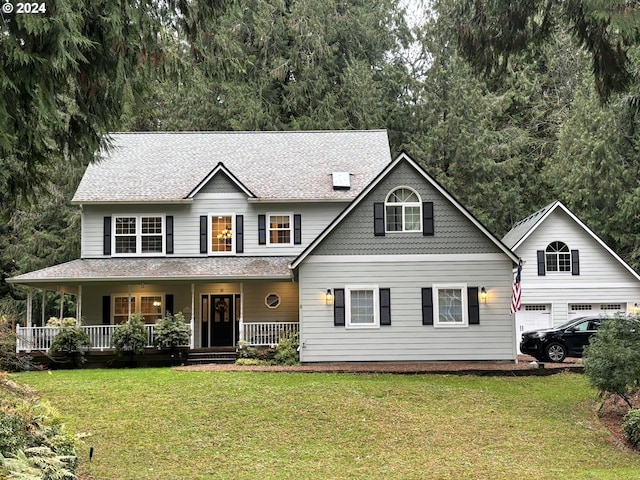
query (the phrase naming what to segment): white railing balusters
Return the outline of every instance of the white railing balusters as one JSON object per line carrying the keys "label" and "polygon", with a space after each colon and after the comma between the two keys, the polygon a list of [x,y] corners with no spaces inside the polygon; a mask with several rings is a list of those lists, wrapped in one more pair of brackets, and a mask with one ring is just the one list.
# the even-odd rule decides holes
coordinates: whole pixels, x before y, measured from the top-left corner
{"label": "white railing balusters", "polygon": [[[299,322],[257,322],[253,323],[243,322],[243,338],[253,346],[276,346],[282,339],[299,332]],[[26,327],[16,326],[16,352],[48,351],[55,337],[60,331],[60,327]],[[90,350],[112,350],[111,341],[113,332],[118,325],[84,325],[79,328],[89,336],[91,344]],[[147,335],[147,348],[154,347],[154,324],[145,324]]]}
{"label": "white railing balusters", "polygon": [[299,322],[259,322],[253,323],[243,322],[244,332],[243,338],[252,346],[274,346],[278,344],[282,338],[286,338],[299,331]]}

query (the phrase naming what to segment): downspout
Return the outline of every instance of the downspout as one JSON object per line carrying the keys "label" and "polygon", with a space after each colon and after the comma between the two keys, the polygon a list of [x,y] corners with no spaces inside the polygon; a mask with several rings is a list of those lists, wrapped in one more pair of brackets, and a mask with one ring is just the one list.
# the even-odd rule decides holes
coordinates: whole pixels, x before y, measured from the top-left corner
{"label": "downspout", "polygon": [[76,310],[77,324],[80,325],[82,324],[82,285],[78,285],[77,303]]}

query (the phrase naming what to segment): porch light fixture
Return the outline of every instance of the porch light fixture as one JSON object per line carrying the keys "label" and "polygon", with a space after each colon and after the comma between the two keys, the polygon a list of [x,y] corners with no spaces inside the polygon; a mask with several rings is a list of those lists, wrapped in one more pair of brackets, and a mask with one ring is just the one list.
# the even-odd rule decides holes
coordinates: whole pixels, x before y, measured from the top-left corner
{"label": "porch light fixture", "polygon": [[481,287],[480,296],[482,303],[486,304],[487,302],[487,292],[484,286]]}
{"label": "porch light fixture", "polygon": [[640,309],[640,306],[639,308],[638,303],[635,303],[633,308],[633,312],[634,314],[638,314]]}
{"label": "porch light fixture", "polygon": [[327,289],[326,296],[326,305],[332,305],[334,298],[331,289]]}

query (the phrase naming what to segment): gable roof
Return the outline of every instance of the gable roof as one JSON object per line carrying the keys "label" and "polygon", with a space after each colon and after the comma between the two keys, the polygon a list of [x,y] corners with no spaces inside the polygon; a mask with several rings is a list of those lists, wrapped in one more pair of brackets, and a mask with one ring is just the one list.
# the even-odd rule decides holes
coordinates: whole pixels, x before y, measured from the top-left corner
{"label": "gable roof", "polygon": [[[101,150],[99,160],[89,165],[72,201],[77,204],[90,203],[177,202],[186,201],[203,186],[221,164],[227,174],[247,193],[252,193],[256,200],[270,200],[274,201],[301,200],[351,201],[391,159],[388,138],[385,130],[365,131],[299,131],[277,132],[171,132],[117,133],[110,136],[109,148]],[[351,173],[351,188],[347,190],[334,190],[331,174],[336,171]]]}
{"label": "gable roof", "polygon": [[397,158],[387,165],[371,183],[359,193],[356,199],[343,210],[334,220],[293,262],[290,268],[294,269],[302,263],[306,257],[310,255],[313,251],[362,201],[400,162],[406,162],[411,166],[434,188],[441,194],[458,210],[470,221],[494,244],[516,264],[519,262],[519,258],[477,219],[441,185],[421,167],[404,151]]}
{"label": "gable roof", "polygon": [[596,234],[574,214],[563,204],[559,201],[555,201],[515,224],[511,230],[503,237],[502,241],[514,251],[520,247],[526,240],[554,211],[559,210],[563,212],[579,226],[638,280],[640,280],[640,275],[634,270],[618,255]]}

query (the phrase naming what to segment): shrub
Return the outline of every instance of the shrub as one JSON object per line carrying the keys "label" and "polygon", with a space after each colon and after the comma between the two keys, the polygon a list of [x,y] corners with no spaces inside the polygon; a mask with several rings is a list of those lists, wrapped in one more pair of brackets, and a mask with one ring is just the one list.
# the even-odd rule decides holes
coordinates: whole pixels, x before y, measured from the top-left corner
{"label": "shrub", "polygon": [[591,339],[590,344],[584,349],[584,358],[585,372],[591,384],[603,394],[607,393],[619,395],[632,408],[629,396],[640,388],[640,319],[620,316],[604,320],[598,330],[597,334]]}
{"label": "shrub", "polygon": [[277,365],[295,365],[299,363],[299,336],[297,333],[290,336],[291,337],[282,338],[276,348],[276,353],[274,359]]}
{"label": "shrub", "polygon": [[142,314],[136,313],[130,317],[128,322],[118,325],[114,330],[112,338],[112,345],[118,353],[127,353],[132,356],[143,352],[148,341],[147,334],[142,318]]}
{"label": "shrub", "polygon": [[65,317],[61,319],[57,317],[50,317],[46,325],[48,327],[63,327],[76,326],[77,322],[76,318],[72,317]]}
{"label": "shrub", "polygon": [[625,436],[630,443],[636,448],[640,448],[640,409],[632,409],[627,412],[624,418],[623,429]]}
{"label": "shrub", "polygon": [[75,478],[74,471],[77,465],[76,446],[75,440],[70,434],[66,433],[57,412],[46,403],[17,400],[13,402],[4,401],[0,406],[0,465],[13,475],[9,478],[33,478],[40,479]]}
{"label": "shrub", "polygon": [[85,362],[85,352],[91,345],[89,336],[84,332],[74,323],[74,325],[62,327],[60,331],[55,337],[50,348],[51,355],[61,355],[75,368],[81,367]]}
{"label": "shrub", "polygon": [[31,363],[32,357],[25,355],[21,356],[16,353],[16,336],[11,325],[4,316],[0,316],[0,370],[9,371],[14,371],[27,370],[31,368]]}
{"label": "shrub", "polygon": [[169,348],[173,351],[180,346],[189,345],[191,338],[191,327],[186,323],[183,313],[179,312],[174,315],[168,314],[156,324],[154,331],[154,344],[159,347]]}

